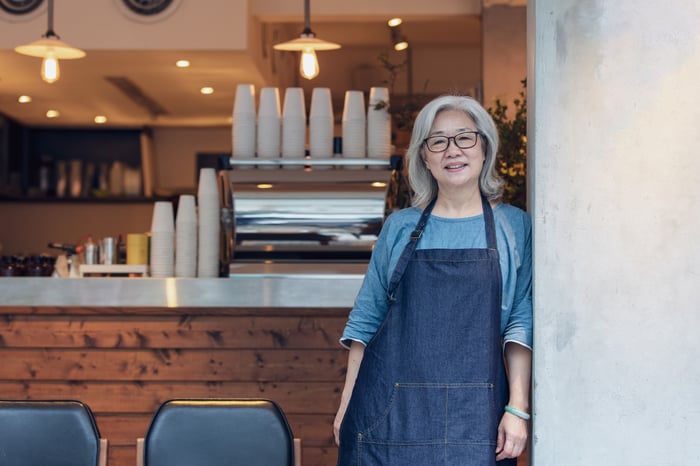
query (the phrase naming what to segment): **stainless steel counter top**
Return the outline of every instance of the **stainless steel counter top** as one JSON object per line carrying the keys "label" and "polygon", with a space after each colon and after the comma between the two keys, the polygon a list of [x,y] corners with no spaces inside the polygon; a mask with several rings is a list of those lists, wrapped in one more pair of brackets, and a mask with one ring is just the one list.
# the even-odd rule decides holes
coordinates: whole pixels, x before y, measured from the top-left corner
{"label": "stainless steel counter top", "polygon": [[0,278],[0,307],[23,306],[158,307],[237,307],[328,308],[351,307],[362,282],[363,274],[307,273],[267,273],[263,272],[235,274],[230,278],[68,278],[38,278],[6,277]]}

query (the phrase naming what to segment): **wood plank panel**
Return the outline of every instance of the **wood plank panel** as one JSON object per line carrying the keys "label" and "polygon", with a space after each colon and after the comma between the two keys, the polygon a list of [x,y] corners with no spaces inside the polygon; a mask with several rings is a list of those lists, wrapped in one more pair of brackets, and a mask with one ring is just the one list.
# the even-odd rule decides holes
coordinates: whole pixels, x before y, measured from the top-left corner
{"label": "wood plank panel", "polygon": [[63,316],[80,315],[121,315],[130,317],[135,315],[155,317],[160,316],[182,316],[186,318],[190,316],[206,315],[219,316],[272,316],[277,317],[292,316],[347,316],[350,308],[331,308],[265,307],[156,307],[70,306],[3,306],[0,313],[7,316],[30,315],[59,315]]}
{"label": "wood plank panel", "polygon": [[340,398],[343,382],[331,383],[279,383],[275,382],[249,383],[228,383],[224,382],[206,383],[167,382],[159,383],[124,383],[58,382],[54,383],[32,382],[8,382],[0,381],[0,398],[11,399],[76,399],[86,402],[96,413],[154,413],[160,404],[170,399],[179,398],[267,398],[278,402],[286,414],[299,413],[330,414],[336,411]]}
{"label": "wood plank panel", "polygon": [[190,316],[183,318],[179,316],[130,318],[126,323],[122,316],[47,316],[21,315],[10,320],[0,319],[0,347],[26,348],[35,347],[39,341],[44,348],[182,348],[196,349],[213,348],[231,349],[258,348],[339,348],[339,342],[347,317],[304,317]]}
{"label": "wood plank panel", "polygon": [[335,350],[297,350],[291,351],[269,350],[222,350],[214,352],[207,350],[184,350],[156,349],[140,351],[122,350],[115,351],[101,350],[90,351],[80,350],[5,350],[6,358],[0,368],[0,379],[48,380],[95,381],[124,380],[138,381],[161,380],[231,381],[332,381],[344,376],[345,366],[345,350],[339,348]]}
{"label": "wood plank panel", "polygon": [[276,401],[286,414],[295,436],[302,439],[304,466],[335,465],[337,452],[332,435],[332,424],[339,401],[346,369],[347,352],[337,344],[348,314],[346,309],[276,309],[62,308],[22,308],[17,312],[0,306],[0,399],[76,399],[86,402],[95,413],[102,436],[112,441],[108,452],[108,466],[135,466],[135,440],[144,436],[153,414],[163,401],[176,398],[267,398]]}

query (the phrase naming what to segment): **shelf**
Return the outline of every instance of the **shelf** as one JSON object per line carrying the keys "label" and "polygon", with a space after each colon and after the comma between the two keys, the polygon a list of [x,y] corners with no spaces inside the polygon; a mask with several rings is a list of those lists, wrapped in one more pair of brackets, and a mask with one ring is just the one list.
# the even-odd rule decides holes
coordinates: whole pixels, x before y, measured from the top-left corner
{"label": "shelf", "polygon": [[150,203],[162,200],[171,200],[171,198],[166,196],[149,197],[141,196],[96,197],[40,197],[28,196],[24,197],[16,196],[0,195],[0,203],[5,202],[38,203],[76,203],[93,204],[97,203],[106,204]]}
{"label": "shelf", "polygon": [[357,166],[368,166],[386,168],[391,168],[391,164],[389,159],[357,158],[324,158],[276,159],[246,158],[234,158],[232,157],[229,162],[233,166],[251,166],[266,167],[289,166]]}
{"label": "shelf", "polygon": [[140,275],[144,277],[148,276],[148,265],[142,265],[114,264],[109,265],[105,264],[82,264],[79,266],[80,276],[97,274],[102,275]]}

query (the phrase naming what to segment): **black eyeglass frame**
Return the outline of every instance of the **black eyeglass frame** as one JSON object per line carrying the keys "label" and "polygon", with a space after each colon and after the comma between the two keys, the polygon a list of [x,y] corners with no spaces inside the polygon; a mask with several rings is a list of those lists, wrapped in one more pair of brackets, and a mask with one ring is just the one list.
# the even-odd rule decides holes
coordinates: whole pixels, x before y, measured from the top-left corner
{"label": "black eyeglass frame", "polygon": [[[478,131],[463,131],[452,136],[444,136],[440,135],[427,137],[423,140],[423,144],[424,144],[427,150],[433,153],[438,153],[443,152],[448,149],[451,140],[457,148],[462,149],[468,149],[474,147],[478,141],[478,137],[483,135]],[[440,150],[432,150],[428,144],[429,139],[435,139],[437,138],[447,139],[447,144],[444,149]],[[472,134],[476,135],[473,144],[466,147],[461,146],[457,141],[457,137],[464,134]]]}

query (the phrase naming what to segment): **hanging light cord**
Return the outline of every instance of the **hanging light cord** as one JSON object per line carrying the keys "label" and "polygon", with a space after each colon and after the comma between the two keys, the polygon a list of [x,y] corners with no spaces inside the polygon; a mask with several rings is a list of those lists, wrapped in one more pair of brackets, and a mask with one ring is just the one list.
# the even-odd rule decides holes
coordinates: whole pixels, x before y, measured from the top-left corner
{"label": "hanging light cord", "polygon": [[46,32],[42,37],[47,38],[53,38],[60,39],[60,37],[54,32],[53,27],[53,0],[48,0],[48,28]]}
{"label": "hanging light cord", "polygon": [[308,37],[315,37],[315,34],[311,31],[310,24],[310,0],[304,0],[304,12],[305,18],[304,23],[305,25],[303,30],[302,35]]}

